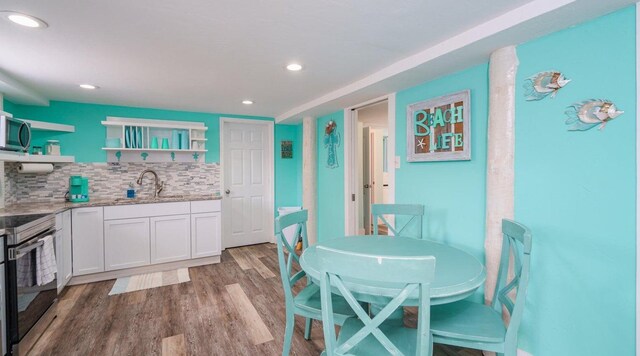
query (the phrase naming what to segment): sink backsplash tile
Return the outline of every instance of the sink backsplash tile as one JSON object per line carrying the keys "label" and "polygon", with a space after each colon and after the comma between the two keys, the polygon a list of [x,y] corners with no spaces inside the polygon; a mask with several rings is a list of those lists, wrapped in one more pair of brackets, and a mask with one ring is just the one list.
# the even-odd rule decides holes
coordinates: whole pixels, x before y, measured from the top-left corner
{"label": "sink backsplash tile", "polygon": [[81,175],[89,178],[90,199],[113,199],[126,196],[126,191],[130,183],[134,183],[137,197],[152,197],[154,189],[153,178],[152,174],[146,174],[141,187],[135,183],[140,173],[146,169],[152,169],[156,171],[160,180],[165,182],[164,195],[177,195],[220,194],[220,167],[218,163],[185,163],[171,162],[169,163],[79,163],[55,165],[52,174],[19,174],[17,170],[18,163],[5,163],[5,204],[49,202],[63,201],[65,194],[68,190],[68,183],[70,175]]}

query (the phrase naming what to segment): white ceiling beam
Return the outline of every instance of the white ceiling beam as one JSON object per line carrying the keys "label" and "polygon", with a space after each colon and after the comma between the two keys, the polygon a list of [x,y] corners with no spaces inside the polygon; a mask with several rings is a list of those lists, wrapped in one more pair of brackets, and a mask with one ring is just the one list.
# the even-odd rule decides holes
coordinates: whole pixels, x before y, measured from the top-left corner
{"label": "white ceiling beam", "polygon": [[49,99],[45,97],[36,91],[28,87],[2,70],[0,70],[0,93],[3,93],[5,98],[10,100],[18,104],[38,105],[45,106],[49,106]]}

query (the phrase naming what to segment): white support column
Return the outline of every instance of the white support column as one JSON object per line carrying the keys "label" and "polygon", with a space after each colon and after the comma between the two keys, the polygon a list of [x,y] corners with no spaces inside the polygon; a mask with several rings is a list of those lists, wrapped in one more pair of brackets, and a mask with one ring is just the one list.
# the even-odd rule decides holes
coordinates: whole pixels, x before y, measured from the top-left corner
{"label": "white support column", "polygon": [[486,256],[487,277],[485,285],[485,302],[492,301],[500,260],[500,254],[502,245],[501,222],[503,218],[513,219],[514,213],[514,156],[515,134],[515,83],[518,61],[515,46],[509,46],[495,51],[490,57],[489,80],[489,109],[487,167],[486,230],[485,248]]}
{"label": "white support column", "polygon": [[312,245],[316,243],[317,239],[317,126],[316,118],[306,116],[303,120],[303,157],[302,180],[303,208],[308,210],[308,218],[307,227],[309,244]]}

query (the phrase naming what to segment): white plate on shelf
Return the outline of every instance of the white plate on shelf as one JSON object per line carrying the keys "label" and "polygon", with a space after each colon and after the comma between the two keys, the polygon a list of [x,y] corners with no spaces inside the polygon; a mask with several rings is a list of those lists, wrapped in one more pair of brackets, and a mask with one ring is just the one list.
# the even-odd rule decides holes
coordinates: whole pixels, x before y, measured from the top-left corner
{"label": "white plate on shelf", "polygon": [[125,127],[125,148],[131,148],[131,142],[130,127],[126,126]]}

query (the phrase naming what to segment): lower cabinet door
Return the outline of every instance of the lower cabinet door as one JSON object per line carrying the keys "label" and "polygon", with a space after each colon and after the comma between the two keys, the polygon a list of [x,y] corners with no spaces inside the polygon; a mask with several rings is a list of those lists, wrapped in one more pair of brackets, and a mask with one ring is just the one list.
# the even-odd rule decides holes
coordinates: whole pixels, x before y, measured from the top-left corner
{"label": "lower cabinet door", "polygon": [[73,242],[72,246],[73,254],[73,275],[75,276],[91,274],[105,271],[104,256],[103,207],[89,207],[87,208],[74,208],[72,212],[72,224]]}
{"label": "lower cabinet door", "polygon": [[152,217],[150,220],[151,228],[151,262],[152,264],[191,259],[190,218],[190,215],[177,215],[175,216]]}
{"label": "lower cabinet door", "polygon": [[65,282],[63,276],[65,272],[64,269],[65,257],[66,259],[63,243],[63,230],[59,230],[55,232],[55,253],[57,269],[57,287],[58,295],[62,291],[66,283]]}
{"label": "lower cabinet door", "polygon": [[107,271],[142,266],[150,264],[150,239],[149,218],[140,218],[136,219],[131,219],[109,220],[104,222],[105,258],[105,268]]}
{"label": "lower cabinet door", "polygon": [[63,259],[64,257],[63,266],[63,271],[62,275],[57,276],[64,280],[63,287],[69,282],[72,277],[72,230],[71,215],[71,211],[65,211],[63,214],[63,224],[64,228],[62,231],[62,241]]}
{"label": "lower cabinet door", "polygon": [[196,258],[220,255],[221,253],[221,216],[219,212],[213,213],[191,214],[191,257]]}

